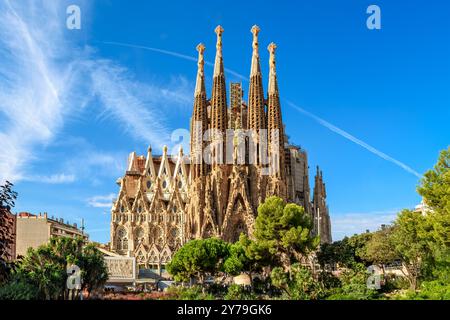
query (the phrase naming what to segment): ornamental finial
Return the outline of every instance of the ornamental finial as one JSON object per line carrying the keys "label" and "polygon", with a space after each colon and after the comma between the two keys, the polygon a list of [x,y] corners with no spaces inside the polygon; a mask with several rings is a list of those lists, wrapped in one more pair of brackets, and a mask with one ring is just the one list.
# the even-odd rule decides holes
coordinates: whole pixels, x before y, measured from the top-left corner
{"label": "ornamental finial", "polygon": [[256,50],[258,49],[258,33],[260,32],[260,28],[256,25],[255,25],[251,28],[251,32],[253,35],[253,49]]}
{"label": "ornamental finial", "polygon": [[222,35],[224,31],[223,27],[220,25],[219,25],[214,29],[216,30],[214,30],[217,35],[217,45],[216,43],[217,48],[222,47]]}

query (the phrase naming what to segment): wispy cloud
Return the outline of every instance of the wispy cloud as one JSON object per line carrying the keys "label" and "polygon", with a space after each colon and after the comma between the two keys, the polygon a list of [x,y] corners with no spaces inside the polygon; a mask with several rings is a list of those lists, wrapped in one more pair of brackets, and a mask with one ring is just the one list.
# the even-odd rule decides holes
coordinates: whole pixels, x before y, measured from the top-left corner
{"label": "wispy cloud", "polygon": [[112,193],[111,194],[105,195],[94,196],[88,199],[87,200],[87,204],[92,207],[99,208],[111,208],[112,206],[112,202],[116,195]]}
{"label": "wispy cloud", "polygon": [[[111,45],[126,47],[146,50],[155,52],[179,58],[190,61],[197,62],[197,57],[195,57],[180,53],[168,50],[152,47],[132,44],[120,42],[108,41],[103,41],[100,43]],[[232,75],[243,80],[248,81],[247,77],[231,69],[225,68],[225,70],[227,73]],[[205,60],[205,65],[212,67],[214,66],[214,63]]]}
{"label": "wispy cloud", "polygon": [[398,213],[402,209],[390,209],[390,210],[366,212],[360,212],[333,214],[331,218],[332,222],[332,226],[333,240],[339,240],[346,236],[350,236],[364,232],[367,230],[374,231],[378,230],[382,224],[391,224],[395,219]]}
{"label": "wispy cloud", "polygon": [[400,161],[394,158],[375,148],[363,141],[359,139],[347,132],[341,129],[319,117],[311,113],[291,102],[288,102],[289,105],[298,111],[311,118],[324,127],[334,132],[348,140],[360,146],[379,157],[396,165],[401,168],[407,172],[412,174],[419,178],[423,177],[419,173],[407,165]]}
{"label": "wispy cloud", "polygon": [[28,181],[41,183],[52,184],[63,184],[75,182],[76,178],[74,174],[67,174],[61,173],[63,174],[55,174],[47,176],[33,175],[28,176],[23,179],[23,180]]}
{"label": "wispy cloud", "polygon": [[[0,151],[0,183],[6,179],[14,181],[46,177],[27,170],[27,166],[30,162],[39,158],[37,150],[52,144],[68,119],[79,116],[79,109],[89,106],[89,101],[96,98],[100,108],[100,120],[110,118],[118,123],[132,137],[144,143],[160,147],[169,137],[169,131],[164,122],[164,107],[187,105],[192,99],[191,83],[182,78],[176,79],[178,85],[138,82],[129,70],[112,61],[98,58],[92,48],[78,48],[65,37],[64,15],[65,11],[64,2],[54,1],[33,1],[21,2],[4,0],[0,4],[0,60],[2,64],[0,71]],[[40,181],[69,181],[71,172],[64,176],[53,174]]]}
{"label": "wispy cloud", "polygon": [[[49,28],[53,27],[52,19],[46,23],[42,23],[42,17],[38,17],[34,2],[27,3],[28,10],[24,13],[16,6],[18,2],[11,3],[7,0],[0,3],[0,60],[2,64],[0,71],[0,118],[2,122],[2,128],[0,134],[0,180],[9,179],[15,180],[22,177],[21,170],[28,159],[32,158],[32,146],[36,144],[46,144],[52,139],[56,130],[61,126],[64,112],[62,104],[66,90],[66,70],[57,68],[50,60],[48,56],[56,54],[57,48],[49,44],[61,34],[56,30],[49,34]],[[44,10],[49,9],[47,1],[41,5]],[[49,18],[53,15],[53,10],[47,10]]]}

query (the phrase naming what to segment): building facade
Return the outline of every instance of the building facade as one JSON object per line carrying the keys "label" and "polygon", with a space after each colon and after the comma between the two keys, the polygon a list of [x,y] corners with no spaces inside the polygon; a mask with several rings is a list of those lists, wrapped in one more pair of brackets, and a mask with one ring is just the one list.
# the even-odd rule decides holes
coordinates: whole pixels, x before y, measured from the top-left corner
{"label": "building facade", "polygon": [[252,236],[258,206],[269,196],[276,195],[287,201],[302,205],[314,223],[314,233],[320,235],[322,242],[331,242],[331,227],[322,172],[317,168],[312,198],[309,180],[307,152],[301,148],[289,143],[282,118],[275,60],[276,45],[272,43],[267,47],[270,53],[268,91],[264,94],[262,73],[260,65],[258,36],[259,28],[255,25],[251,30],[253,36],[251,65],[247,103],[243,99],[242,83],[231,83],[229,97],[227,93],[222,52],[222,26],[215,29],[217,35],[216,54],[214,66],[212,93],[208,100],[205,88],[204,63],[204,45],[198,44],[198,64],[192,116],[190,126],[190,153],[186,156],[181,148],[176,156],[170,156],[164,146],[162,156],[153,156],[150,147],[146,156],[137,156],[134,152],[130,154],[127,170],[124,176],[117,181],[120,186],[119,194],[112,207],[111,222],[111,250],[121,254],[136,257],[136,263],[142,268],[163,270],[174,252],[186,241],[194,238],[219,237],[228,241],[236,241],[242,232]]}
{"label": "building facade", "polygon": [[47,244],[51,237],[70,237],[75,238],[80,237],[87,241],[89,236],[82,230],[84,228],[79,229],[76,224],[70,224],[61,219],[49,218],[46,213],[36,215],[26,212],[22,212],[16,214],[16,258],[20,256],[24,256],[29,248],[36,248],[42,245]]}

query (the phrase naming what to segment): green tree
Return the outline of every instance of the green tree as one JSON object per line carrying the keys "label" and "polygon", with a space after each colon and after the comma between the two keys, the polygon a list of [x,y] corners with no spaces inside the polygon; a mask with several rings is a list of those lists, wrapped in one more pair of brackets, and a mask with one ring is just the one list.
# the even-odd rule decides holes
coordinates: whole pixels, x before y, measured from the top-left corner
{"label": "green tree", "polygon": [[[22,259],[17,262],[15,275],[8,285],[10,290],[5,294],[10,296],[16,293],[16,298],[20,298],[23,294],[36,292],[35,299],[53,299],[68,298],[68,291],[66,290],[67,272],[67,266],[74,264],[81,268],[82,285],[89,293],[94,289],[101,287],[107,281],[107,270],[104,262],[103,257],[93,244],[84,245],[83,240],[64,237],[59,237],[50,239],[48,244],[40,246],[36,249],[30,248]],[[26,292],[20,294],[19,290],[29,288]]]}
{"label": "green tree", "polygon": [[366,233],[355,235],[348,237],[344,237],[341,241],[336,241],[330,244],[325,243],[321,245],[320,249],[317,253],[318,262],[323,268],[327,269],[333,266],[340,268],[353,268],[354,265],[362,263],[368,265],[372,264],[366,260],[367,256],[366,257],[367,243],[372,239],[373,233]]}
{"label": "green tree", "polygon": [[339,277],[341,285],[339,287],[331,289],[327,298],[327,299],[332,300],[365,300],[377,298],[378,296],[377,292],[373,289],[369,289],[367,285],[367,281],[369,274],[366,270],[365,264],[360,263],[356,263],[350,268],[343,269]]}
{"label": "green tree", "polygon": [[29,279],[38,289],[38,299],[44,299],[48,300],[53,299],[57,299],[61,296],[65,289],[66,271],[65,264],[61,263],[60,258],[56,256],[52,249],[48,246],[43,245],[37,248],[38,249],[29,248],[19,265],[18,270],[19,276]]}
{"label": "green tree", "polygon": [[278,261],[282,265],[288,270],[293,262],[298,262],[317,247],[320,241],[319,237],[315,237],[311,235],[312,224],[310,218],[304,211],[303,207],[293,204],[287,204],[279,197],[273,196],[266,199],[265,202],[258,207],[258,215],[256,221],[254,234],[256,239],[260,246],[266,248]]}
{"label": "green tree", "polygon": [[229,274],[234,276],[243,273],[247,273],[252,280],[252,274],[258,272],[262,271],[263,267],[270,265],[273,260],[269,251],[266,247],[262,245],[258,242],[250,239],[247,235],[241,234],[239,241],[231,245],[229,249],[229,255],[225,261],[224,266],[224,271]]}
{"label": "green tree", "polygon": [[396,251],[393,243],[391,237],[393,230],[392,228],[388,228],[375,232],[374,232],[370,240],[365,244],[365,249],[361,255],[362,259],[363,259],[371,264],[375,264],[381,267],[384,276],[385,272],[384,265],[391,263],[400,258],[398,253]]}
{"label": "green tree", "polygon": [[302,266],[298,263],[294,263],[288,272],[285,272],[282,267],[275,267],[271,273],[271,279],[273,286],[283,291],[283,297],[294,300],[305,300],[318,299],[322,298],[325,292],[322,283],[315,280],[309,268]]}
{"label": "green tree", "polygon": [[89,296],[92,291],[97,289],[102,288],[108,279],[108,272],[103,255],[96,247],[94,244],[87,244],[83,249],[82,255],[80,260],[79,265],[82,271],[81,275],[82,277],[82,288],[87,290]]}
{"label": "green tree", "polygon": [[416,290],[418,285],[418,280],[422,274],[424,265],[430,258],[431,254],[427,239],[423,237],[423,229],[427,220],[420,212],[416,212],[409,210],[403,210],[397,218],[394,224],[391,236],[391,240],[396,253],[400,258],[406,271],[405,276],[409,282],[412,290]]}
{"label": "green tree", "polygon": [[176,281],[188,281],[193,277],[197,277],[202,283],[206,275],[214,275],[218,272],[223,270],[223,264],[229,254],[229,250],[230,244],[214,237],[207,239],[203,239],[191,240],[176,252],[167,268],[168,272],[173,276]]}

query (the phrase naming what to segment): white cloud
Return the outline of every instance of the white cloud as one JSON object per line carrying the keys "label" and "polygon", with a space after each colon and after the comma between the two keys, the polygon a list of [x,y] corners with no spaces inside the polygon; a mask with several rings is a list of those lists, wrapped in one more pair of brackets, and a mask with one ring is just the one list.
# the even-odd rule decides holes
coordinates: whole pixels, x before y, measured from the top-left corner
{"label": "white cloud", "polygon": [[110,208],[112,207],[112,203],[116,196],[113,192],[111,194],[100,196],[102,195],[96,196],[94,196],[88,199],[87,200],[88,205],[92,207],[99,208]]}
{"label": "white cloud", "polygon": [[[138,83],[129,71],[113,61],[98,59],[93,48],[87,47],[82,50],[75,47],[65,35],[65,9],[63,2],[53,1],[35,1],[19,2],[6,0],[0,3],[0,60],[2,64],[0,71],[0,151],[0,183],[7,179],[12,181],[29,180],[42,175],[27,171],[28,164],[34,160],[39,159],[38,149],[49,145],[54,142],[68,118],[80,116],[78,110],[88,107],[90,99],[97,97],[100,102],[100,119],[112,118],[133,137],[145,143],[159,147],[170,137],[164,122],[164,108],[188,104],[192,99],[192,93],[188,93],[190,84],[184,78],[174,79],[180,85],[151,83]],[[71,179],[54,174],[49,177],[48,181],[62,181]],[[112,163],[112,159],[96,159]]]}
{"label": "white cloud", "polygon": [[26,181],[37,182],[41,183],[54,184],[60,184],[71,183],[75,181],[76,179],[75,175],[71,174],[67,174],[61,173],[63,174],[55,174],[47,176],[41,176],[37,175],[33,176],[28,176],[23,179]]}
{"label": "white cloud", "polygon": [[378,230],[382,224],[391,224],[395,220],[398,213],[402,209],[391,209],[391,210],[355,213],[332,214],[331,218],[332,222],[332,228],[333,240],[339,240],[346,236],[351,236],[355,234],[363,233],[367,230],[374,231]]}

